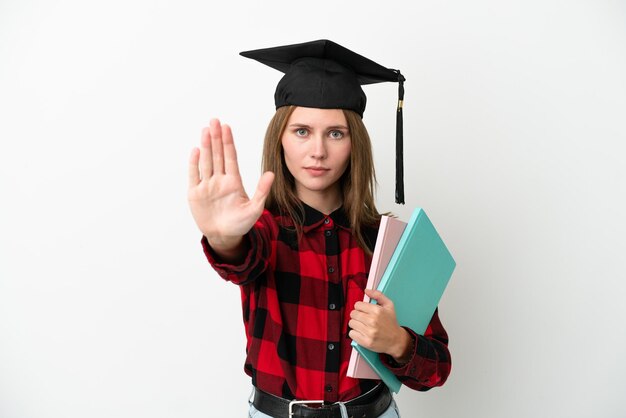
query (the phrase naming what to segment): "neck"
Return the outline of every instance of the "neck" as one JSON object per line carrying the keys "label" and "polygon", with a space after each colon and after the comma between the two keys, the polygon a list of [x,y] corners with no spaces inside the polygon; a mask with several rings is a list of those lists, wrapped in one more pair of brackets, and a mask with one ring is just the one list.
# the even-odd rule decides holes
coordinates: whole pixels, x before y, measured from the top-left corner
{"label": "neck", "polygon": [[298,197],[302,202],[324,214],[327,215],[338,209],[343,203],[340,191],[336,189],[334,190],[329,190],[321,192],[310,193],[303,193],[298,190]]}

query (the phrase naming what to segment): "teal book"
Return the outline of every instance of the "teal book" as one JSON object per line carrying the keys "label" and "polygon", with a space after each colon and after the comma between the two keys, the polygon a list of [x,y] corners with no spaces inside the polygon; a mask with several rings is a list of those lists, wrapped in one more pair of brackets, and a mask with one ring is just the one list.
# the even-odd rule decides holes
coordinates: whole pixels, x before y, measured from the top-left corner
{"label": "teal book", "polygon": [[[401,237],[378,285],[378,289],[394,302],[398,323],[402,326],[407,326],[417,333],[423,335],[437,307],[456,265],[453,258],[423,209],[416,207]],[[352,345],[394,393],[398,393],[401,383],[393,373],[382,364],[378,354],[358,345],[353,340]]]}

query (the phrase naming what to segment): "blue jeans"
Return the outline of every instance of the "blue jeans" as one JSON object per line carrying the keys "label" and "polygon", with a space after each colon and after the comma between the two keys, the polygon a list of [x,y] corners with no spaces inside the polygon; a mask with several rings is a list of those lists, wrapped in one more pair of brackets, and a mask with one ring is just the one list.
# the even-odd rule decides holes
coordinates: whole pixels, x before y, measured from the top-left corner
{"label": "blue jeans", "polygon": [[[378,418],[401,418],[395,401],[393,399],[388,409],[381,414]],[[272,418],[272,417],[263,413],[258,411],[251,403],[249,413],[249,418]]]}

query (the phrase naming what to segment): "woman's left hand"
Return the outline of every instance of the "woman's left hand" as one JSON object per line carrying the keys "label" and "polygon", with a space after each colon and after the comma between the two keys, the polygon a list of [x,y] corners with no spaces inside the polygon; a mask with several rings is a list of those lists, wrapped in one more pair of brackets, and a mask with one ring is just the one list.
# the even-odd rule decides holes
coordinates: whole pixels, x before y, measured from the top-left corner
{"label": "woman's left hand", "polygon": [[380,291],[365,289],[366,295],[376,300],[377,304],[368,303],[360,301],[356,303],[350,317],[349,326],[351,330],[348,335],[360,345],[372,351],[391,355],[397,363],[405,363],[410,356],[409,349],[412,345],[410,334],[398,324],[393,302]]}

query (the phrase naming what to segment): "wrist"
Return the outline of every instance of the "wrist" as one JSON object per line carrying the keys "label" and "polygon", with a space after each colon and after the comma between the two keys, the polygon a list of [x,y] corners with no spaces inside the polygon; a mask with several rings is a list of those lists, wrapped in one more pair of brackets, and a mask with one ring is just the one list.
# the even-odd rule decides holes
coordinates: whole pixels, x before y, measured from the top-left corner
{"label": "wrist", "polygon": [[226,262],[232,262],[239,261],[242,257],[245,251],[243,237],[236,237],[218,238],[212,237],[210,238],[205,236],[209,245],[215,254],[222,260]]}
{"label": "wrist", "polygon": [[209,236],[205,234],[206,239],[212,248],[217,249],[221,249],[226,250],[234,248],[238,246],[241,242],[243,237],[241,236],[228,237],[222,236]]}
{"label": "wrist", "polygon": [[414,350],[414,343],[413,338],[406,329],[400,327],[398,342],[388,354],[392,357],[395,362],[399,364],[404,364],[408,362],[411,358]]}

